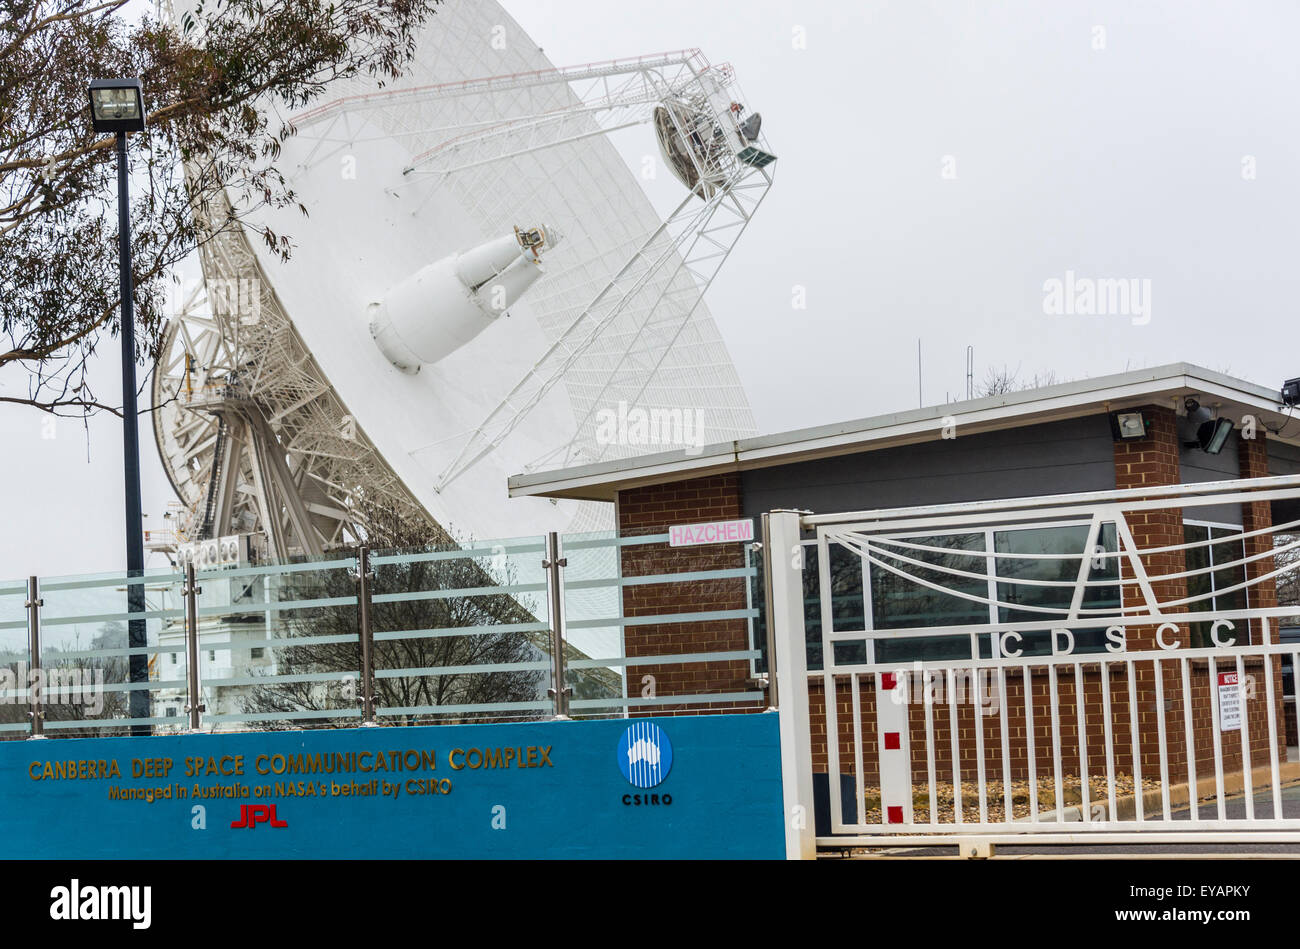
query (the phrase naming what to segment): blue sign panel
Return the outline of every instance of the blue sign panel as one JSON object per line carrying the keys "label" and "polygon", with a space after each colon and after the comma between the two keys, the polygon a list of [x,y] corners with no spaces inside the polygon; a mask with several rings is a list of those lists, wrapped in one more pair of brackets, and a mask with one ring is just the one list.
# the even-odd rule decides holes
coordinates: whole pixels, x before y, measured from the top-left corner
{"label": "blue sign panel", "polygon": [[363,858],[781,858],[784,854],[778,726],[774,713],[608,721],[354,729],[137,738],[68,739],[0,742],[0,859]]}

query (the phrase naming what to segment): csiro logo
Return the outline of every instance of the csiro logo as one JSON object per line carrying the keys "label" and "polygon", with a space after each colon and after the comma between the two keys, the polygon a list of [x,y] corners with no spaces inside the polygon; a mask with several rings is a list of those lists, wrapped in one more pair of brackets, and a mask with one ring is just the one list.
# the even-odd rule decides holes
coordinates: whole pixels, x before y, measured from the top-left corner
{"label": "csiro logo", "polygon": [[665,733],[656,725],[650,722],[639,722],[630,726],[621,738],[618,753],[619,767],[624,776],[633,786],[644,789],[656,787],[667,777],[672,765],[673,756],[671,743]]}

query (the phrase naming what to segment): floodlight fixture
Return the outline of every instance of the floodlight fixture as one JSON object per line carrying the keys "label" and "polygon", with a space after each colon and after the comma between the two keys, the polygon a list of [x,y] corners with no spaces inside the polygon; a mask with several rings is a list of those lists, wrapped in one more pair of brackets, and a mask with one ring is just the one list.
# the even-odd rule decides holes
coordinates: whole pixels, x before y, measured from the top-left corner
{"label": "floodlight fixture", "polygon": [[88,90],[94,131],[102,133],[122,133],[144,130],[146,116],[140,79],[119,78],[115,79],[96,79],[91,82]]}
{"label": "floodlight fixture", "polygon": [[1195,440],[1186,442],[1187,447],[1198,447],[1207,454],[1216,455],[1221,452],[1234,427],[1229,418],[1215,418],[1209,410],[1201,406],[1197,400],[1189,397],[1185,402],[1188,424],[1195,427],[1197,436]]}
{"label": "floodlight fixture", "polygon": [[1145,439],[1148,433],[1149,422],[1145,419],[1142,413],[1137,411],[1125,412],[1121,411],[1110,413],[1110,424],[1114,441],[1131,441]]}

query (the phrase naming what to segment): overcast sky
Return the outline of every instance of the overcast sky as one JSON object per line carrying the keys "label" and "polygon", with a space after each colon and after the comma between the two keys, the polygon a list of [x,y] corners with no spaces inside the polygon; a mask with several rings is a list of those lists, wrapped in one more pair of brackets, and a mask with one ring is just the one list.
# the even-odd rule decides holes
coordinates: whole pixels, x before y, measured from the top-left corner
{"label": "overcast sky", "polygon": [[[729,60],[779,159],[775,186],[708,298],[764,433],[872,415],[917,405],[917,338],[923,346],[925,404],[965,395],[965,347],[974,346],[976,383],[990,366],[1073,379],[1186,360],[1274,387],[1300,371],[1296,317],[1300,143],[1296,51],[1300,6],[1286,2],[1162,3],[981,3],[839,0],[658,0],[651,4],[599,0],[503,0],[507,8],[558,65],[697,46],[715,63]],[[0,578],[119,569],[122,562],[120,423],[109,417],[81,426],[0,405],[0,437],[8,449],[0,480],[6,504]],[[1109,316],[1045,313],[1045,283],[1078,279],[1135,279],[1143,308]],[[157,524],[170,494],[147,422],[141,434],[146,509]],[[118,391],[113,358],[96,367],[99,392]]]}

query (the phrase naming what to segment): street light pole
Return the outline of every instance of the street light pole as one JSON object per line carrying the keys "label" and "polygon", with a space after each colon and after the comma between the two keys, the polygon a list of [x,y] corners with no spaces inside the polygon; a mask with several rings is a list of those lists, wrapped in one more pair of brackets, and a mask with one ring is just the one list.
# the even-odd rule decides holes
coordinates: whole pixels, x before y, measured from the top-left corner
{"label": "street light pole", "polygon": [[[124,466],[127,572],[128,576],[127,595],[128,613],[135,615],[145,612],[144,554],[139,454],[139,440],[133,300],[130,242],[129,192],[126,131],[118,130],[116,137],[118,172],[119,274],[121,302],[121,348],[124,439]],[[129,692],[128,710],[130,719],[150,718],[150,695],[146,689],[134,689]],[[129,657],[129,679],[132,684],[148,683],[148,655],[134,652]],[[144,618],[128,620],[128,646],[134,650],[147,648],[147,627]],[[153,730],[146,723],[131,726],[132,735],[149,735]],[[131,578],[141,578],[139,583],[130,583]]]}
{"label": "street light pole", "polygon": [[96,79],[88,87],[92,124],[97,133],[116,133],[119,242],[119,271],[121,318],[122,401],[127,571],[127,608],[132,618],[128,621],[129,679],[133,687],[128,693],[128,715],[138,723],[131,726],[131,735],[151,735],[151,726],[138,721],[150,718],[147,624],[145,620],[144,552],[139,457],[139,442],[130,233],[127,133],[145,129],[145,113],[141,82],[137,79]]}

